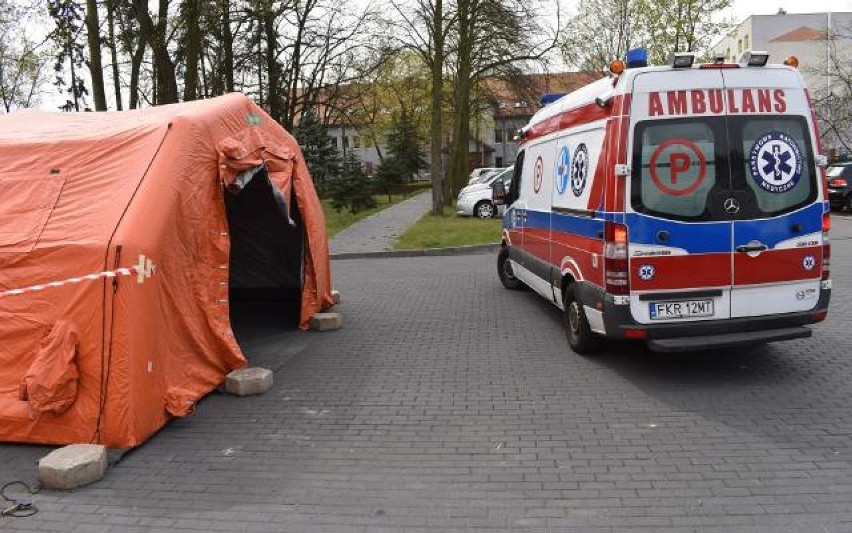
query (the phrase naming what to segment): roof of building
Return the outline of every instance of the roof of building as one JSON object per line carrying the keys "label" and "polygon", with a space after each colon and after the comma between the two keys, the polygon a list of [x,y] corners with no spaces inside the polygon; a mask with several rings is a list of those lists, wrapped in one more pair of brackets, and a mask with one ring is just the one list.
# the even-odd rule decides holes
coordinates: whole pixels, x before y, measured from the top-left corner
{"label": "roof of building", "polygon": [[541,108],[540,99],[543,95],[553,93],[570,93],[602,77],[602,72],[568,72],[545,74],[530,74],[505,77],[488,77],[483,82],[483,89],[495,109],[495,118],[528,118]]}
{"label": "roof of building", "polygon": [[769,41],[772,42],[797,42],[806,41],[825,40],[826,36],[826,31],[806,26],[802,26],[794,30],[774,38]]}

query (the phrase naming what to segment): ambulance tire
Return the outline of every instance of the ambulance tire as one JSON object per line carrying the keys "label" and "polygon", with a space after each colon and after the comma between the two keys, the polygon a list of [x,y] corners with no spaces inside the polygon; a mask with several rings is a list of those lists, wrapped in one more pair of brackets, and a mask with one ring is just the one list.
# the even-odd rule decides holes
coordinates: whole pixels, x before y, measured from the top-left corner
{"label": "ambulance tire", "polygon": [[512,290],[523,290],[527,286],[513,274],[511,264],[509,261],[509,252],[508,247],[502,247],[498,255],[498,274],[501,282],[505,288]]}
{"label": "ambulance tire", "polygon": [[565,310],[564,315],[565,319],[566,335],[569,345],[574,352],[583,355],[590,355],[599,352],[603,347],[604,339],[592,332],[581,302],[578,295],[577,286],[572,283],[565,291],[563,301]]}
{"label": "ambulance tire", "polygon": [[491,219],[496,217],[498,211],[496,206],[492,202],[484,200],[476,204],[474,208],[474,214],[477,218],[486,219]]}

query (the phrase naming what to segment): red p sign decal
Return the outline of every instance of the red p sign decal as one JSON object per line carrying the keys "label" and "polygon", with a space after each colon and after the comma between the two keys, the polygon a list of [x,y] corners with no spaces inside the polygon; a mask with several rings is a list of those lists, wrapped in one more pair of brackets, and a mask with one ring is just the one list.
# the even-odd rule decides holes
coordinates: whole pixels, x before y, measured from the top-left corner
{"label": "red p sign decal", "polygon": [[678,185],[678,174],[686,171],[690,169],[691,163],[689,155],[683,152],[672,152],[670,155],[670,179],[672,185]]}
{"label": "red p sign decal", "polygon": [[[695,191],[703,182],[707,173],[707,163],[703,153],[693,140],[682,138],[673,138],[660,143],[651,155],[649,168],[652,181],[656,187],[666,194],[674,196],[685,196]],[[660,165],[660,159],[664,161],[668,155],[668,180],[666,180],[665,164]]]}

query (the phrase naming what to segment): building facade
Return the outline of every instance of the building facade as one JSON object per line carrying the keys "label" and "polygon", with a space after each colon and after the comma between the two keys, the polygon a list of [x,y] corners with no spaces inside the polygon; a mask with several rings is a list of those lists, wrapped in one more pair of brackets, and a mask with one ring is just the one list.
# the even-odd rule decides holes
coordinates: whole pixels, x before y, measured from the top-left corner
{"label": "building facade", "polygon": [[[813,99],[817,104],[830,94],[847,99],[847,105],[852,105],[852,96],[838,81],[844,66],[846,74],[852,72],[852,12],[834,12],[793,14],[781,11],[774,15],[754,15],[747,18],[712,48],[713,56],[724,56],[728,62],[738,62],[744,52],[752,50],[767,51],[770,56],[770,62],[779,63],[793,54],[799,61],[799,67]],[[824,149],[832,159],[845,157],[848,151],[838,135],[832,134],[828,123],[821,123]],[[823,112],[819,116],[825,120],[832,120],[828,113]],[[845,138],[852,137],[848,131],[841,134]]]}
{"label": "building facade", "polygon": [[[515,136],[517,130],[526,125],[535,112],[542,108],[540,100],[543,95],[553,93],[568,93],[599,78],[602,74],[581,72],[577,73],[566,73],[522,75],[506,78],[486,78],[481,85],[480,98],[481,105],[479,113],[472,113],[471,138],[469,145],[468,164],[470,169],[481,167],[500,167],[512,165],[517,157],[518,145]],[[368,174],[372,174],[381,161],[380,155],[387,154],[387,149],[382,138],[377,147],[372,141],[365,138],[356,125],[345,125],[337,121],[329,121],[328,134],[341,154],[353,152],[363,161]],[[445,146],[449,144],[449,136],[445,140]],[[424,142],[427,159],[429,155]]]}

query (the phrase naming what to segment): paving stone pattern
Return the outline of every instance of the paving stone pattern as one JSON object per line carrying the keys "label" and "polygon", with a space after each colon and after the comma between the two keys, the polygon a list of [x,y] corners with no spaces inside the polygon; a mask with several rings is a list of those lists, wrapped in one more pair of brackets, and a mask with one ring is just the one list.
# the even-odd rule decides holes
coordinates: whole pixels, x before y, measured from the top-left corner
{"label": "paving stone pattern", "polygon": [[[213,394],[200,404],[195,415],[176,421],[109,470],[104,480],[72,492],[44,492],[34,498],[43,511],[31,519],[0,519],[0,530],[123,532],[144,531],[349,532],[564,532],[643,531],[852,532],[852,366],[848,326],[852,321],[852,222],[834,240],[835,297],[829,319],[817,327],[814,338],[748,349],[678,355],[654,355],[637,344],[619,344],[600,356],[588,359],[569,353],[558,311],[530,292],[508,292],[498,284],[493,257],[483,256],[340,261],[333,265],[347,325],[329,333],[286,332],[246,343],[253,364],[275,369],[275,386],[263,396],[239,398]],[[27,464],[42,448],[0,445],[0,480],[35,469]]]}
{"label": "paving stone pattern", "polygon": [[332,254],[342,253],[373,252],[390,250],[402,234],[431,208],[431,192],[424,192],[379,212],[354,224],[343,230],[330,240],[329,247]]}

